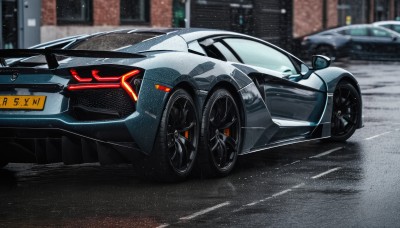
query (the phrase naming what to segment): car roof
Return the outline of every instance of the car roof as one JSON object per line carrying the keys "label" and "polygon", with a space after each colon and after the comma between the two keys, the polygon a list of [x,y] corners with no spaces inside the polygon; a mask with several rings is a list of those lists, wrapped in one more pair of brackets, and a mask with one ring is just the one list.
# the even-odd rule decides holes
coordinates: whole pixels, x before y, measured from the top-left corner
{"label": "car roof", "polygon": [[111,31],[101,32],[90,35],[84,38],[107,34],[138,33],[147,33],[163,35],[170,35],[174,34],[180,36],[189,43],[191,41],[207,37],[222,35],[232,35],[246,37],[250,37],[243,34],[222,30],[215,29],[197,28],[141,28],[139,29],[124,29]]}
{"label": "car roof", "polygon": [[[332,33],[332,32],[336,33],[340,31],[347,30],[345,29],[358,28],[364,27],[369,28],[376,28],[376,25],[374,24],[354,24],[352,25],[348,25],[335,28],[323,31],[319,33],[318,33],[314,35],[323,35],[327,33]],[[397,36],[399,36],[400,34],[396,32],[391,30],[384,27],[380,27],[378,28],[386,31],[388,31],[387,32]]]}
{"label": "car roof", "polygon": [[388,25],[386,24],[400,25],[400,21],[391,20],[389,21],[380,21],[372,23],[375,25]]}
{"label": "car roof", "polygon": [[[101,32],[95,33],[90,35],[79,37],[76,39],[78,43],[72,44],[75,45],[82,41],[104,36],[111,36],[121,34],[138,34],[145,35],[147,34],[153,37],[143,41],[139,43],[133,44],[129,49],[129,47],[124,51],[133,52],[154,51],[160,50],[164,50],[187,51],[187,45],[193,41],[197,40],[206,39],[210,37],[221,36],[233,36],[258,40],[263,41],[255,37],[253,37],[243,34],[222,30],[215,29],[197,28],[142,28],[138,29],[125,29]],[[160,43],[164,43],[161,45],[156,45]],[[169,42],[165,41],[169,40]]]}

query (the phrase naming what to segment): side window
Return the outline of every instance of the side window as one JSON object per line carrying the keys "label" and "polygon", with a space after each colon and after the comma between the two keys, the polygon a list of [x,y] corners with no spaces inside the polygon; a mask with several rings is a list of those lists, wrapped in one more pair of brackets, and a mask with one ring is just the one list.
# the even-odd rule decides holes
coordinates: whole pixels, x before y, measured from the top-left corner
{"label": "side window", "polygon": [[390,33],[384,30],[377,28],[372,28],[371,31],[371,36],[378,37],[391,37]]}
{"label": "side window", "polygon": [[207,55],[208,56],[212,58],[218,59],[222,61],[227,61],[226,57],[214,46],[216,45],[212,45],[208,46],[203,46],[205,51]]}
{"label": "side window", "polygon": [[259,42],[254,41],[250,40],[235,38],[229,38],[224,40],[236,53],[239,56],[243,63],[250,65],[261,67],[276,71],[287,74],[296,74],[297,72],[295,67],[288,57],[284,54],[273,48]]}
{"label": "side window", "polygon": [[[220,42],[214,42],[212,39],[208,39],[201,42],[200,43],[201,47],[204,48],[206,55],[210,57],[224,61],[239,62],[240,62],[235,56],[225,45]],[[191,50],[190,48],[189,46],[189,50]]]}
{"label": "side window", "polygon": [[223,44],[219,42],[215,43],[214,45],[221,53],[225,57],[227,61],[236,62],[240,62],[228,48]]}
{"label": "side window", "polygon": [[391,25],[389,24],[382,24],[384,25],[379,25],[386,28],[391,29]]}
{"label": "side window", "polygon": [[393,30],[399,33],[400,33],[400,25],[393,25]]}
{"label": "side window", "polygon": [[339,30],[335,32],[342,35],[349,35],[348,32],[348,30]]}
{"label": "side window", "polygon": [[367,28],[352,28],[346,31],[347,33],[347,35],[356,36],[368,36],[368,32]]}

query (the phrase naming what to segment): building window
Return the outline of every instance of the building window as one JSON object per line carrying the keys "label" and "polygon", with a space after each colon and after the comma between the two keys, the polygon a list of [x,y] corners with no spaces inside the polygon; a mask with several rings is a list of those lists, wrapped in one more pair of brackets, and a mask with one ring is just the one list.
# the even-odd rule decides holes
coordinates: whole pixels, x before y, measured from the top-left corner
{"label": "building window", "polygon": [[185,27],[185,0],[174,0],[173,3],[173,19],[172,23],[173,27]]}
{"label": "building window", "polygon": [[389,1],[387,0],[375,0],[375,16],[374,20],[377,21],[381,21],[390,19],[389,18]]}
{"label": "building window", "polygon": [[340,26],[354,24],[368,23],[369,21],[369,17],[370,1],[368,0],[362,0],[358,1],[350,0],[339,0],[338,3],[337,10],[338,8],[338,23]]}
{"label": "building window", "polygon": [[57,23],[62,25],[69,24],[91,24],[92,22],[92,0],[57,0]]}
{"label": "building window", "polygon": [[150,5],[149,4],[150,1],[146,0],[121,0],[120,5],[120,18],[121,24],[145,24],[149,22]]}

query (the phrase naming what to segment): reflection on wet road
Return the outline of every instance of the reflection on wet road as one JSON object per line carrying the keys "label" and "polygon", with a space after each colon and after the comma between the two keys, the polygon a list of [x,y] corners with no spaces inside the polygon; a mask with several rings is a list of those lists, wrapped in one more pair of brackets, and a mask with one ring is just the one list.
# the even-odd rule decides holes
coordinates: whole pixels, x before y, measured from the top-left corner
{"label": "reflection on wet road", "polygon": [[229,177],[220,179],[202,179],[195,177],[186,182],[177,184],[160,184],[139,180],[129,165],[109,166],[102,167],[97,164],[66,166],[60,164],[44,165],[22,164],[10,164],[0,172],[0,227],[38,226],[43,227],[220,227],[300,227],[398,227],[400,223],[399,213],[400,209],[400,80],[397,63],[376,63],[354,62],[350,65],[339,64],[354,73],[361,85],[364,101],[364,128],[360,130],[346,143],[323,143],[318,141],[283,147],[241,157],[237,168]]}

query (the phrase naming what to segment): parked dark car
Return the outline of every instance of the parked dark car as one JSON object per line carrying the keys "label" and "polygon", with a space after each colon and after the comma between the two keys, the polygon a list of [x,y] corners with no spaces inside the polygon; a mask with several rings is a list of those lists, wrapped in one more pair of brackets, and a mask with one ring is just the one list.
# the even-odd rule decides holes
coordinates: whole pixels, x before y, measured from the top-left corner
{"label": "parked dark car", "polygon": [[328,30],[322,32],[310,35],[304,37],[301,42],[302,56],[308,56],[318,54],[324,55],[332,59],[337,58],[343,57],[347,57],[349,54],[348,49],[349,51],[351,37],[339,34],[334,30]]}
{"label": "parked dark car", "polygon": [[377,59],[381,60],[392,59],[400,59],[400,34],[385,28],[377,26],[364,24],[359,25],[351,25],[328,30],[312,35],[304,37],[302,41],[302,49],[308,54],[322,54],[332,58],[339,57],[344,57],[348,56],[355,59]]}
{"label": "parked dark car", "polygon": [[373,23],[373,25],[377,26],[381,26],[394,31],[398,33],[400,33],[400,21],[381,21]]}
{"label": "parked dark car", "polygon": [[351,73],[343,69],[331,67],[329,57],[314,55],[311,68],[289,53],[267,42],[247,35],[219,30],[193,29],[146,30],[139,29],[97,34],[73,42],[68,49],[46,49],[0,50],[0,58],[23,58],[8,64],[2,59],[0,70],[0,167],[10,162],[33,162],[44,163],[61,162],[73,164],[99,161],[103,164],[126,162],[133,163],[138,173],[145,177],[166,181],[177,181],[185,179],[194,167],[206,176],[224,176],[229,174],[234,167],[238,156],[284,145],[320,139],[335,141],[346,141],[362,124],[362,100],[359,85]]}

